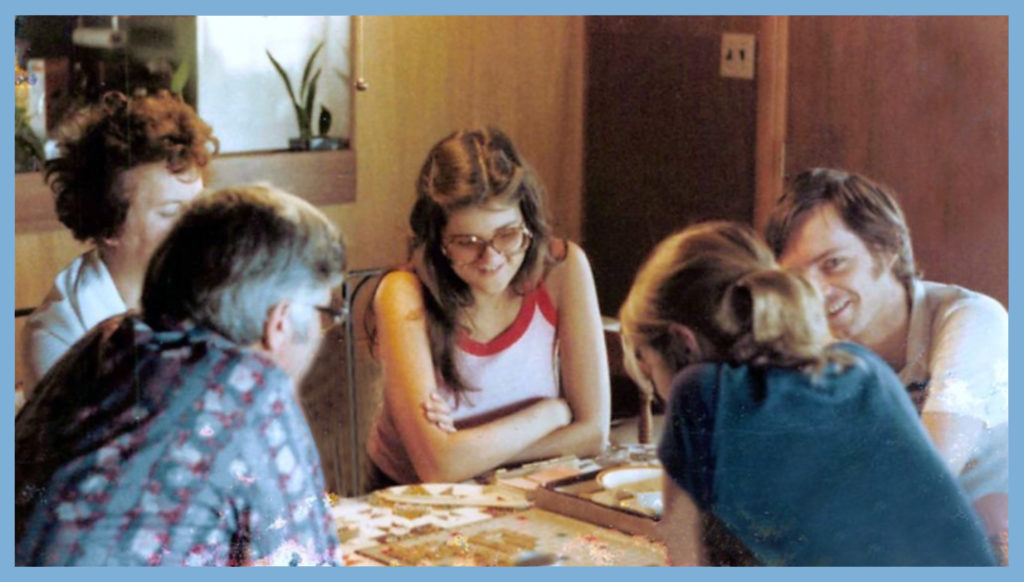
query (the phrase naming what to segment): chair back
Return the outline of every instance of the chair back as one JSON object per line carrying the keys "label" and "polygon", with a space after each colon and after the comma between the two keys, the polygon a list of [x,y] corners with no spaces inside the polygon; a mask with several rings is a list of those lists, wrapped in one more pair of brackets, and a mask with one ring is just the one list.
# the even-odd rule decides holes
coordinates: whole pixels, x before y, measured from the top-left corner
{"label": "chair back", "polygon": [[344,324],[331,329],[324,338],[320,350],[299,390],[300,400],[319,452],[327,491],[344,496],[360,495],[365,453],[366,437],[374,419],[379,399],[374,388],[377,366],[370,355],[362,324],[365,312],[377,280],[384,273],[384,269],[350,270],[338,291],[349,314]]}

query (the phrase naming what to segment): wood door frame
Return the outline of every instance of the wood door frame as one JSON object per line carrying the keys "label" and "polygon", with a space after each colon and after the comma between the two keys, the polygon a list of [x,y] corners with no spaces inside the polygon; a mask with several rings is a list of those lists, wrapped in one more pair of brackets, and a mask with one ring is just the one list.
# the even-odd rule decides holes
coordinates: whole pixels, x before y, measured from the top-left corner
{"label": "wood door frame", "polygon": [[783,189],[785,176],[785,150],[787,105],[789,16],[762,16],[760,24],[760,42],[757,66],[757,96],[755,162],[755,190],[753,219],[755,229],[762,234],[773,205]]}

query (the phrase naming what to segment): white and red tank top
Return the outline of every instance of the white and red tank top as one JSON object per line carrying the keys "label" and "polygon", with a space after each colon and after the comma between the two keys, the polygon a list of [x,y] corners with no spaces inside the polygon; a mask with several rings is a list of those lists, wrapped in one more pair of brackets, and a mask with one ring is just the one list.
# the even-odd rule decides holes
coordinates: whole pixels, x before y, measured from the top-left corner
{"label": "white and red tank top", "polygon": [[[524,296],[519,312],[511,325],[489,342],[474,341],[465,334],[457,338],[454,354],[455,364],[464,382],[470,390],[463,392],[457,405],[455,395],[438,375],[437,380],[439,391],[451,407],[457,428],[467,428],[510,414],[539,399],[558,397],[560,392],[557,358],[557,312],[545,288],[541,286]],[[370,458],[382,471],[401,484],[419,481],[386,404],[372,429],[367,447]]]}

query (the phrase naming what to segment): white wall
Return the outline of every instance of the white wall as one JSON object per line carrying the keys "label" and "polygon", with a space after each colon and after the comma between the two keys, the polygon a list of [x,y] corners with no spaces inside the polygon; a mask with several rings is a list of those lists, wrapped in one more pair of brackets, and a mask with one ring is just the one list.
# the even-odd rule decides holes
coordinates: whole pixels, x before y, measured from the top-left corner
{"label": "white wall", "polygon": [[199,115],[211,124],[220,142],[222,153],[286,148],[289,138],[298,137],[298,123],[284,84],[266,55],[268,49],[289,74],[293,87],[297,91],[307,58],[319,42],[326,41],[313,69],[321,68],[312,127],[315,135],[321,104],[326,105],[334,117],[329,135],[345,137],[349,136],[350,85],[338,75],[349,75],[349,16],[197,16],[198,91],[197,106]]}

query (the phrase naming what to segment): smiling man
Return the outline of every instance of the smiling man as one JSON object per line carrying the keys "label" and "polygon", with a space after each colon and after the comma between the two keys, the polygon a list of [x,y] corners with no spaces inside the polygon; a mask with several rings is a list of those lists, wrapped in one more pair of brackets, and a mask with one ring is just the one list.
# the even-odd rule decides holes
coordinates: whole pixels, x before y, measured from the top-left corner
{"label": "smiling man", "polygon": [[830,328],[837,338],[857,342],[873,350],[896,370],[915,402],[925,427],[937,449],[968,494],[1005,564],[1008,530],[1008,313],[995,299],[957,286],[920,280],[915,266],[909,232],[898,203],[886,188],[860,175],[819,168],[800,173],[780,198],[769,220],[765,236],[784,267],[802,274],[818,288],[824,297]]}

